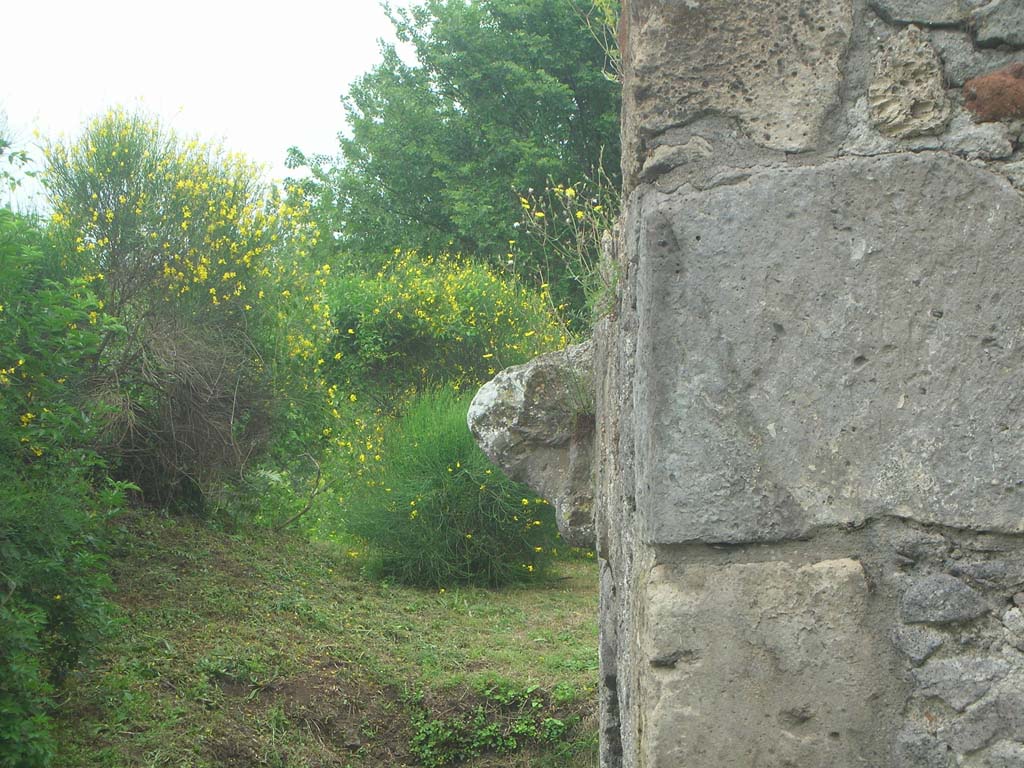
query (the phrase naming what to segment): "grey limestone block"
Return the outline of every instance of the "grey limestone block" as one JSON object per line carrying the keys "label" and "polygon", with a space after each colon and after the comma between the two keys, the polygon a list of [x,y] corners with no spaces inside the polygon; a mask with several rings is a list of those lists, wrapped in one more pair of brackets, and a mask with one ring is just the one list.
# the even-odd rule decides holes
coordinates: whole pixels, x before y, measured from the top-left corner
{"label": "grey limestone block", "polygon": [[972,22],[978,44],[982,46],[991,46],[1003,44],[1011,46],[1024,47],[1024,3],[1019,0],[996,0],[981,6],[972,15]]}
{"label": "grey limestone block", "polygon": [[916,684],[915,693],[920,696],[932,696],[940,699],[959,712],[962,712],[969,706],[986,694],[994,684],[1006,676],[1010,669],[1010,664],[1000,659],[988,658],[953,657],[928,662],[925,666],[915,670],[913,676]]}
{"label": "grey limestone block", "polygon": [[894,749],[895,768],[953,768],[955,756],[947,745],[920,726],[914,723],[908,723],[897,736]]}
{"label": "grey limestone block", "polygon": [[593,480],[594,385],[592,342],[586,342],[560,351],[543,355],[523,365],[505,369],[478,391],[471,404],[467,418],[469,428],[484,453],[513,478],[528,485],[552,502],[560,532],[569,545],[593,547],[594,543]]}
{"label": "grey limestone block", "polygon": [[919,665],[924,662],[943,645],[945,638],[940,632],[923,627],[898,625],[893,630],[892,637],[894,645],[911,660],[914,665]]}
{"label": "grey limestone block", "polygon": [[896,687],[891,669],[893,654],[884,634],[872,631],[869,618],[869,588],[861,564],[848,558],[801,566],[780,562],[716,565],[655,566],[642,595],[644,620],[639,638],[642,700],[645,713],[639,764],[653,768],[735,768],[739,766],[772,765],[806,768],[842,768],[887,764],[887,722],[881,713],[895,704]]}
{"label": "grey limestone block", "polygon": [[703,0],[699,2],[664,2],[660,0],[635,0],[625,7],[624,32],[624,63],[626,70],[623,98],[624,169],[627,190],[631,188],[648,154],[648,139],[704,115],[716,114],[737,120],[754,144],[786,151],[805,151],[816,147],[826,117],[837,102],[842,79],[841,65],[849,45],[854,16],[852,0],[819,0],[811,4],[800,0]]}
{"label": "grey limestone block", "polygon": [[870,5],[889,21],[905,23],[917,23],[929,25],[947,25],[959,23],[965,20],[968,14],[968,5],[962,0],[870,0]]}
{"label": "grey limestone block", "polygon": [[1024,331],[1024,200],[1003,176],[938,152],[843,159],[808,168],[761,170],[705,191],[645,192],[635,202],[627,235],[638,243],[637,310],[639,319],[633,425],[636,443],[637,496],[642,538],[651,543],[746,543],[801,538],[827,526],[858,526],[873,518],[889,516],[969,530],[1024,534],[1021,498],[1024,396]]}
{"label": "grey limestone block", "polygon": [[914,580],[902,596],[900,603],[900,616],[906,622],[940,624],[960,623],[972,620],[986,614],[990,609],[983,595],[955,577],[945,574],[936,574]]}

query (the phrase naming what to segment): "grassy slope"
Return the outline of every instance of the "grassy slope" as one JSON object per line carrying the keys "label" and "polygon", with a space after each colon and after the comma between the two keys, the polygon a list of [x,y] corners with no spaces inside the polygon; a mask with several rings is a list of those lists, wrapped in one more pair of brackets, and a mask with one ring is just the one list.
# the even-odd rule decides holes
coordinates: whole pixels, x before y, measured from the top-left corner
{"label": "grassy slope", "polygon": [[[446,720],[478,716],[482,733],[515,738],[520,748],[505,754],[488,751],[464,764],[472,766],[595,766],[596,574],[591,562],[563,561],[556,580],[546,585],[495,592],[472,589],[426,592],[360,580],[357,563],[343,552],[286,536],[229,537],[189,523],[140,515],[125,520],[113,566],[124,623],[89,667],[72,681],[59,717],[64,751],[57,763],[68,768],[135,766],[297,767],[418,765],[408,745],[417,732],[441,744]],[[546,717],[575,724],[564,735],[544,743],[513,733],[526,721],[541,723]],[[516,695],[537,685],[527,697]]]}

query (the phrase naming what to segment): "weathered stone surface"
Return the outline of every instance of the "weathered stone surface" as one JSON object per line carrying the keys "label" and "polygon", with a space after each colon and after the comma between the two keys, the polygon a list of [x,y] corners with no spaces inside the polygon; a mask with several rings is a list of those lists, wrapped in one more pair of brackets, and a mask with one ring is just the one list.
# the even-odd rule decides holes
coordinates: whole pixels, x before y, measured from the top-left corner
{"label": "weathered stone surface", "polygon": [[650,151],[642,169],[642,180],[650,181],[672,170],[709,157],[713,156],[713,148],[707,140],[699,136],[689,139],[685,144],[675,145],[660,145],[655,147]]}
{"label": "weathered stone surface", "polygon": [[868,116],[867,99],[861,99],[849,111],[850,130],[842,148],[841,154],[865,156],[874,156],[909,151],[943,150],[967,159],[991,160],[1008,158],[1013,155],[1016,135],[1008,124],[1002,122],[976,123],[963,111],[954,112],[943,134],[913,136],[906,139],[894,139],[883,136],[874,128]]}
{"label": "weathered stone surface", "polygon": [[1001,691],[984,699],[973,706],[962,716],[940,730],[938,735],[955,750],[963,754],[975,752],[1001,740],[1019,741],[1024,738],[1024,691],[1011,689]]}
{"label": "weathered stone surface", "polygon": [[951,768],[954,764],[954,756],[948,746],[916,724],[908,724],[898,735],[894,748],[895,768]]}
{"label": "weathered stone surface", "polygon": [[684,125],[710,113],[737,119],[754,144],[789,151],[801,151],[815,147],[824,118],[837,101],[840,78],[840,64],[846,52],[853,24],[852,0],[820,0],[811,4],[798,0],[702,0],[698,2],[664,2],[660,0],[633,0],[624,9],[625,15],[624,160],[627,189],[631,188],[647,156],[648,140],[674,126]]}
{"label": "weathered stone surface", "polygon": [[937,624],[960,623],[972,620],[988,612],[990,608],[982,595],[958,579],[946,574],[935,574],[914,581],[905,592],[900,602],[900,614],[902,619],[909,623],[928,623]]}
{"label": "weathered stone surface", "polygon": [[941,60],[925,35],[916,27],[912,26],[891,38],[879,54],[875,75],[868,89],[868,104],[873,124],[883,136],[902,139],[923,135],[940,133],[950,117],[951,108],[945,92]]}
{"label": "weathered stone surface", "polygon": [[923,627],[898,625],[893,631],[893,644],[911,660],[913,664],[920,665],[925,661],[943,645],[944,639],[942,633]]}
{"label": "weathered stone surface", "polygon": [[914,671],[913,676],[916,684],[915,695],[939,698],[961,713],[971,704],[977,701],[991,689],[994,683],[1006,676],[1010,669],[1009,663],[998,659],[988,658],[953,657],[946,659],[935,660]]}
{"label": "weathered stone surface", "polygon": [[970,80],[964,85],[963,90],[966,107],[982,122],[1024,118],[1024,62],[1017,62],[997,71]]}
{"label": "weathered stone surface", "polygon": [[850,158],[811,168],[768,170],[705,192],[647,193],[637,203],[639,263],[636,416],[638,506],[646,540],[659,543],[768,541],[803,536],[824,525],[857,525],[872,517],[890,515],[967,529],[1024,533],[1017,494],[1023,438],[1024,394],[1014,383],[1024,376],[1018,325],[1024,304],[1024,203],[1004,178],[946,156]]}
{"label": "weathered stone surface", "polygon": [[[1024,734],[1024,658],[1019,639],[1024,593],[1017,564],[1024,563],[1024,450],[1024,198],[1015,188],[1024,121],[974,122],[954,88],[1024,56],[992,42],[980,19],[1009,0],[784,0],[634,0],[623,4],[625,218],[618,244],[619,301],[597,331],[597,534],[601,571],[602,768],[825,768],[977,768],[1015,764]],[[867,101],[877,40],[908,49],[879,70],[916,91],[883,136],[874,126]],[[901,93],[895,86],[875,103],[877,123]],[[937,59],[910,24],[920,25],[944,62],[947,91]],[[940,115],[945,104],[951,114],[919,135],[922,117]]]}
{"label": "weathered stone surface", "polygon": [[961,30],[945,29],[932,29],[926,33],[943,61],[946,83],[952,87],[960,87],[968,80],[1006,66],[1024,58],[1020,52],[997,49],[976,49],[969,34]]}
{"label": "weathered stone surface", "polygon": [[1003,44],[1014,46],[1024,46],[1024,4],[1017,0],[998,0],[989,2],[972,13],[972,22],[978,44],[982,46],[991,46]]}
{"label": "weathered stone surface", "polygon": [[1002,622],[1005,628],[1006,641],[1008,646],[1014,648],[1019,651],[1024,652],[1024,611],[1019,607],[1015,605],[1004,613],[1002,617]]}
{"label": "weathered stone surface", "polygon": [[874,636],[868,624],[868,586],[860,563],[846,558],[800,567],[778,562],[724,566],[658,566],[652,573],[645,590],[646,619],[640,644],[645,660],[641,689],[647,713],[639,764],[653,768],[688,766],[731,768],[764,764],[830,768],[885,764],[884,731],[890,725],[873,718],[891,694],[892,678],[886,673],[887,641]]}
{"label": "weathered stone surface", "polygon": [[1007,629],[1015,633],[1019,633],[1024,637],[1024,612],[1018,607],[1014,607],[1007,610],[1002,620]]}
{"label": "weathered stone surface", "polygon": [[950,543],[942,535],[925,529],[907,528],[897,530],[887,536],[880,537],[877,543],[879,547],[889,545],[898,557],[912,563],[939,560],[945,557],[951,547]]}
{"label": "weathered stone surface", "polygon": [[957,112],[951,121],[946,132],[941,138],[940,148],[963,157],[971,159],[992,160],[1008,158],[1013,154],[1015,140],[1006,124],[999,122],[976,124],[965,112]]}
{"label": "weathered stone surface", "polygon": [[1012,742],[1003,740],[992,746],[986,755],[982,764],[982,768],[1024,768],[1024,743],[1017,741]]}
{"label": "weathered stone surface", "polygon": [[592,346],[589,342],[539,357],[527,364],[506,369],[481,388],[473,400],[468,413],[469,428],[485,453],[514,479],[529,485],[554,504],[560,532],[567,542],[575,546],[594,546],[593,501],[593,371]]}
{"label": "weathered stone surface", "polygon": [[999,167],[1000,172],[1007,176],[1013,185],[1019,189],[1024,189],[1024,161],[1017,161],[1012,163],[1007,163]]}
{"label": "weathered stone surface", "polygon": [[957,562],[950,566],[949,571],[952,575],[964,578],[969,583],[987,586],[1010,591],[1017,589],[1024,585],[1024,560],[1016,558],[999,558],[977,562],[970,560]]}
{"label": "weathered stone surface", "polygon": [[870,0],[871,6],[889,21],[926,24],[946,25],[958,23],[965,20],[967,16],[967,4],[961,0]]}

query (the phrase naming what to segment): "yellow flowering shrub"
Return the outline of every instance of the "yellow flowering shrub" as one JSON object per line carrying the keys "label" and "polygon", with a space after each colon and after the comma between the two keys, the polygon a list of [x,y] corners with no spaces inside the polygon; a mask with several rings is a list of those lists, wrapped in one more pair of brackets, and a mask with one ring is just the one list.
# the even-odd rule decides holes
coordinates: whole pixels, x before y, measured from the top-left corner
{"label": "yellow flowering shrub", "polygon": [[330,537],[354,533],[366,540],[368,551],[355,550],[374,570],[405,582],[435,585],[459,582],[494,584],[540,577],[554,546],[555,528],[550,507],[503,476],[476,447],[465,423],[468,401],[478,386],[504,368],[566,345],[569,341],[545,287],[531,290],[513,276],[457,255],[427,256],[401,251],[375,273],[341,275],[329,285],[337,332],[324,365],[332,401],[333,475],[340,480],[309,518],[315,534]]}
{"label": "yellow flowering shrub", "polygon": [[[326,401],[319,353],[332,333],[331,310],[324,296],[329,268],[312,262],[310,251],[317,244],[306,206],[286,202],[275,187],[263,181],[261,168],[217,145],[180,137],[150,117],[115,109],[91,121],[77,139],[48,144],[43,179],[53,207],[52,230],[65,249],[65,270],[86,280],[101,300],[100,309],[123,325],[123,333],[106,338],[94,391],[110,408],[106,449],[155,502],[183,499],[200,504],[223,477],[236,474],[279,435],[298,434],[297,426],[312,428]],[[288,406],[301,402],[299,417]]]}
{"label": "yellow flowering shrub", "polygon": [[512,276],[459,256],[422,256],[414,252],[399,252],[374,275],[344,277],[331,286],[337,330],[330,369],[332,380],[352,392],[364,387],[386,405],[400,403],[404,395],[443,384],[459,389],[474,389],[503,368],[527,361],[541,353],[564,347],[570,341],[553,308],[546,285],[535,291]]}

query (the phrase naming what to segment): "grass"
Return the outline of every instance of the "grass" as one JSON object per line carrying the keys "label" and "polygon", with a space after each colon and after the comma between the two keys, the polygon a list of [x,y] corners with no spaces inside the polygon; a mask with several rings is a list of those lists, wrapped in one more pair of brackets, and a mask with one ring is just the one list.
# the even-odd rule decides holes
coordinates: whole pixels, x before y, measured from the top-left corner
{"label": "grass", "polygon": [[543,585],[494,591],[468,588],[429,592],[369,581],[359,575],[359,563],[342,549],[283,535],[228,536],[186,521],[136,514],[121,521],[112,563],[122,619],[119,631],[70,682],[59,716],[61,753],[56,763],[67,768],[246,767],[299,768],[468,765],[474,768],[518,766],[581,768],[596,765],[596,573],[592,563],[565,559],[556,566],[557,578]]}

